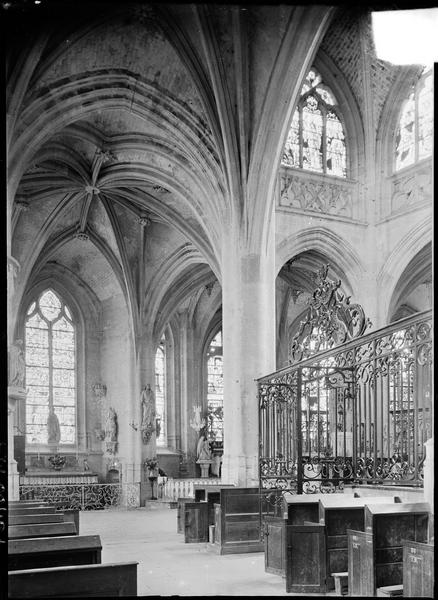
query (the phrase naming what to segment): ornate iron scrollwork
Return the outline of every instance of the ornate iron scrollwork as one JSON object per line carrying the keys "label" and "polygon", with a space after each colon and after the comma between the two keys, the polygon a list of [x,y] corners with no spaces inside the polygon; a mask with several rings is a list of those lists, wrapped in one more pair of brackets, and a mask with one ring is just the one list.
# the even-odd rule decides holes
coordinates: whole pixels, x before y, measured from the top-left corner
{"label": "ornate iron scrollwork", "polygon": [[329,265],[325,265],[317,271],[317,278],[318,286],[314,291],[308,307],[306,317],[300,324],[298,332],[291,341],[288,361],[292,364],[307,358],[321,350],[334,347],[362,335],[371,324],[370,320],[366,317],[362,305],[355,303],[350,305],[350,298],[340,292],[341,280],[335,281],[329,280],[327,276]]}

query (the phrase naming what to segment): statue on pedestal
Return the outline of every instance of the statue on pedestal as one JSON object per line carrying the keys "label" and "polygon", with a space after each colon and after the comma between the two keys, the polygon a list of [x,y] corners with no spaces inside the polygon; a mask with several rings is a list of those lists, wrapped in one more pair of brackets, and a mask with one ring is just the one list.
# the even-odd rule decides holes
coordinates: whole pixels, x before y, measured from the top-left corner
{"label": "statue on pedestal", "polygon": [[201,435],[198,441],[197,448],[197,458],[196,462],[200,465],[201,471],[201,477],[209,477],[209,471],[212,460],[212,453],[210,449],[210,443],[208,439],[203,435]]}

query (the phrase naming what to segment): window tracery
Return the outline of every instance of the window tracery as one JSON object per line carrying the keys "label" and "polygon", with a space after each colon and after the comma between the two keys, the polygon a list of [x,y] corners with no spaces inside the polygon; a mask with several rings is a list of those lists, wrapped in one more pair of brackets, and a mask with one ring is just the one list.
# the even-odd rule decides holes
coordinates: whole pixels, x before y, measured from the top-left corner
{"label": "window tracery", "polygon": [[76,380],[77,376],[76,359],[76,331],[70,310],[55,292],[50,289],[43,292],[36,301],[32,302],[27,312],[25,324],[25,352],[27,397],[26,398],[26,440],[28,444],[48,444],[48,420],[52,407],[57,417],[60,427],[60,445],[75,445],[77,436],[76,413],[77,400],[76,395]]}
{"label": "window tracery", "polygon": [[422,76],[410,93],[403,105],[400,115],[395,140],[395,170],[398,171],[432,155],[433,137],[433,90],[432,71],[425,68]]}
{"label": "window tracery", "polygon": [[207,427],[209,438],[219,442],[223,441],[223,372],[222,349],[222,333],[220,330],[210,343],[207,353],[207,416],[208,420]]}
{"label": "window tracery", "polygon": [[156,435],[156,442],[158,446],[167,446],[167,422],[166,399],[166,379],[165,356],[165,338],[163,337],[157,349],[155,357],[155,394],[157,426]]}
{"label": "window tracery", "polygon": [[337,102],[331,90],[323,83],[320,75],[312,68],[309,72],[303,85],[299,102],[294,114],[282,158],[282,165],[294,167],[345,178],[347,174],[347,161],[344,129],[338,114]]}

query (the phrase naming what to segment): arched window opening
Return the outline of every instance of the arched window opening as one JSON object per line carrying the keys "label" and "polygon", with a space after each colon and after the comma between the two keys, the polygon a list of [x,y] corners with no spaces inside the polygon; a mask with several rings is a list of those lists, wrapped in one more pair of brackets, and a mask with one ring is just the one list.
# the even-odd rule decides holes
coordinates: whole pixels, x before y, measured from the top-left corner
{"label": "arched window opening", "polygon": [[156,433],[156,440],[157,446],[167,446],[167,422],[166,399],[166,378],[165,355],[165,338],[163,337],[157,349],[155,357],[155,391],[157,428]]}
{"label": "arched window opening", "polygon": [[207,415],[208,421],[207,425],[208,437],[216,442],[223,442],[223,367],[222,344],[222,333],[220,330],[211,341],[207,353]]}
{"label": "arched window opening", "polygon": [[55,292],[50,289],[43,292],[36,301],[32,302],[27,312],[25,326],[26,396],[26,440],[28,444],[48,444],[48,423],[49,415],[53,410],[58,419],[60,428],[60,437],[58,445],[76,445],[77,433],[76,417],[77,413],[77,364],[76,331],[70,310]]}
{"label": "arched window opening", "polygon": [[404,103],[401,112],[395,139],[395,170],[398,171],[432,155],[433,133],[433,90],[432,71],[425,67],[422,77],[413,88]]}
{"label": "arched window opening", "polygon": [[338,113],[337,102],[331,90],[323,83],[320,75],[312,68],[309,72],[303,85],[299,102],[292,119],[292,123],[285,146],[282,159],[283,165],[341,177],[347,177],[347,159],[344,129]]}

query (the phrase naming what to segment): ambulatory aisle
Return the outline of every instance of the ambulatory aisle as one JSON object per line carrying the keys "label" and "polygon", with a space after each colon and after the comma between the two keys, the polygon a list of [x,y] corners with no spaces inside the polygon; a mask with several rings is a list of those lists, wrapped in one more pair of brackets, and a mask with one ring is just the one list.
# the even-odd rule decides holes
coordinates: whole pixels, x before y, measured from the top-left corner
{"label": "ambulatory aisle", "polygon": [[222,556],[207,551],[207,544],[185,544],[183,535],[176,533],[176,511],[160,503],[148,507],[128,510],[114,509],[102,511],[86,511],[80,513],[80,530],[82,535],[100,534],[102,542],[102,562],[131,561],[138,561],[138,596],[158,595],[205,596],[211,595],[250,596],[294,596],[285,592],[285,580],[279,576],[264,572],[264,553],[243,554]]}

